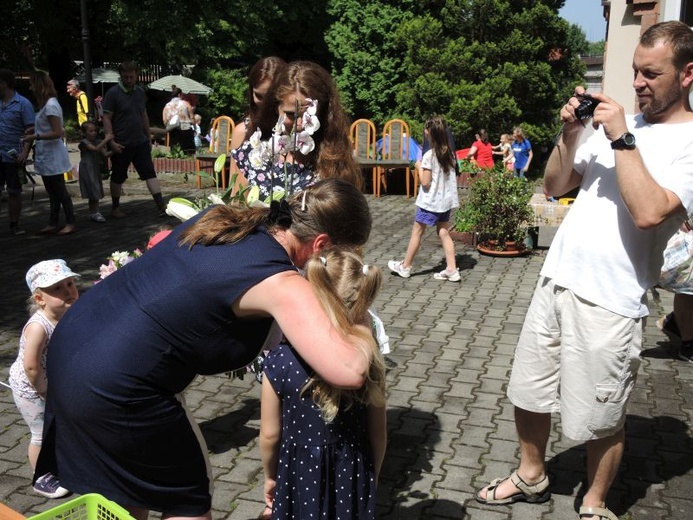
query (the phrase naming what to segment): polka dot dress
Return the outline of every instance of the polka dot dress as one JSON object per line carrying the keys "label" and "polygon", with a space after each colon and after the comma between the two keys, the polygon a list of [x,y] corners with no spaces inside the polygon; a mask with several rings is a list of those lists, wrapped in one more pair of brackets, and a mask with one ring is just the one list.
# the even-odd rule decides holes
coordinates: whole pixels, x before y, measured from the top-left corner
{"label": "polka dot dress", "polygon": [[375,480],[371,449],[367,434],[366,406],[355,404],[348,410],[341,410],[331,425],[325,423],[309,392],[301,396],[301,388],[313,372],[290,346],[282,344],[269,354],[264,365],[264,372],[282,402],[282,436],[278,463],[276,491],[272,519],[375,519]]}

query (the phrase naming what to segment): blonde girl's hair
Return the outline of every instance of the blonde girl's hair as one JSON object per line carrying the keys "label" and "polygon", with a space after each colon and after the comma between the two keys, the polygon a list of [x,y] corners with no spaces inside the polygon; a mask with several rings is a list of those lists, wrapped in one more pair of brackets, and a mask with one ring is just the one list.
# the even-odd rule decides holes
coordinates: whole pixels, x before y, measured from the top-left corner
{"label": "blonde girl's hair", "polygon": [[42,309],[36,300],[36,296],[41,289],[36,289],[26,301],[27,312],[31,315]]}
{"label": "blonde girl's hair", "polygon": [[303,387],[302,392],[311,391],[313,400],[320,409],[323,419],[330,424],[341,410],[347,410],[356,402],[374,406],[385,406],[385,366],[377,344],[373,337],[372,333],[357,329],[356,325],[370,325],[371,321],[368,311],[378,293],[382,280],[381,270],[374,266],[365,265],[360,256],[352,251],[339,248],[334,248],[308,260],[305,266],[306,277],[313,287],[331,322],[340,333],[355,335],[359,340],[357,346],[370,361],[369,372],[365,383],[359,390],[341,390],[333,387],[315,375],[310,378]]}
{"label": "blonde girl's hair", "polygon": [[426,120],[425,127],[428,132],[431,148],[438,162],[445,173],[455,171],[456,161],[454,154],[449,145],[447,125],[444,119],[438,115]]}

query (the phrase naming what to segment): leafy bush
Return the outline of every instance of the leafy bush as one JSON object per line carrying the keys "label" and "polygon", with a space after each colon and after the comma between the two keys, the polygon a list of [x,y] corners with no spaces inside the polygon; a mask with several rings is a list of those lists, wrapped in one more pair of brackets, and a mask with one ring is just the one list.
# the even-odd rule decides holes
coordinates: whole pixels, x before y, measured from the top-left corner
{"label": "leafy bush", "polygon": [[456,216],[456,230],[458,221],[461,225],[468,226],[477,231],[481,236],[481,240],[497,240],[501,249],[508,241],[521,242],[525,238],[527,223],[533,218],[533,211],[529,204],[534,190],[532,184],[515,176],[501,166],[497,166],[491,170],[476,176],[472,184],[466,203]]}
{"label": "leafy bush", "polygon": [[178,144],[167,150],[157,146],[152,147],[151,154],[152,158],[186,158],[188,157]]}

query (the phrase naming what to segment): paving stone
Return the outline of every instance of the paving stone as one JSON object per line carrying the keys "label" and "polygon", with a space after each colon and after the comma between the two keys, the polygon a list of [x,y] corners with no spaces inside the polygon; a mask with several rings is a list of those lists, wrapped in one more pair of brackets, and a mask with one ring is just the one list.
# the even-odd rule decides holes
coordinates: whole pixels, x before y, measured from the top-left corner
{"label": "paving stone", "polygon": [[[443,255],[436,235],[429,232],[421,247],[414,276],[406,280],[386,273],[387,259],[401,258],[411,227],[413,201],[402,196],[387,195],[378,199],[368,196],[374,219],[372,239],[366,248],[366,261],[385,269],[384,285],[374,307],[384,322],[398,367],[388,371],[388,446],[377,499],[378,518],[402,518],[494,520],[560,520],[576,518],[575,509],[586,484],[584,445],[563,438],[559,415],[553,419],[546,459],[554,498],[544,505],[483,506],[474,501],[474,492],[492,479],[509,474],[519,464],[513,408],[505,394],[518,336],[547,250],[543,249],[516,260],[482,257],[475,250],[457,246],[462,284],[432,283],[431,274],[442,265]],[[650,318],[644,332],[645,351],[629,407],[626,427],[627,451],[607,501],[623,520],[690,518],[693,507],[693,443],[690,430],[693,419],[693,369],[676,359],[669,343]],[[260,387],[251,375],[241,380],[218,376],[197,377],[185,395],[207,441],[215,480],[213,520],[256,518],[262,509],[262,466],[258,443]],[[98,267],[112,251],[138,247],[160,226],[144,184],[132,179],[126,184],[124,202],[132,217],[97,227],[86,222],[86,202],[75,197],[79,233],[59,241],[33,235],[18,238],[0,233],[0,250],[16,252],[16,259],[5,263],[3,301],[13,308],[0,314],[0,380],[6,380],[8,369],[15,358],[19,331],[26,320],[24,274],[29,265],[48,256],[63,257],[84,276],[82,290],[98,277]],[[35,514],[63,502],[46,500],[31,491],[27,459],[28,431],[8,391],[0,386],[0,500],[24,514]],[[22,222],[31,231],[44,225],[47,198],[39,186],[35,203],[26,200]],[[165,194],[189,196],[201,193],[176,178],[162,178]],[[652,317],[664,315],[671,310],[672,295],[660,290],[660,299],[652,302]]]}

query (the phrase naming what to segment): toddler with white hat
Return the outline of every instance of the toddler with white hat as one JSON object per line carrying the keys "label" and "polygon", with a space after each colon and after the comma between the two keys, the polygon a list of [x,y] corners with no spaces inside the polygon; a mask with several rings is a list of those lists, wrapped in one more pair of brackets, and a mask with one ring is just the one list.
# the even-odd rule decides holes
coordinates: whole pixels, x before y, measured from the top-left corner
{"label": "toddler with white hat", "polygon": [[[31,316],[22,330],[17,360],[11,365],[9,382],[17,408],[30,428],[31,436],[28,452],[29,462],[34,470],[41,446],[47,384],[46,369],[47,345],[58,321],[79,297],[75,279],[80,276],[72,271],[63,259],[53,259],[40,262],[32,266],[26,274],[26,282],[31,294],[29,306]],[[38,478],[33,488],[38,494],[50,498],[59,498],[71,493],[66,489],[61,487],[58,478],[49,473]]]}

